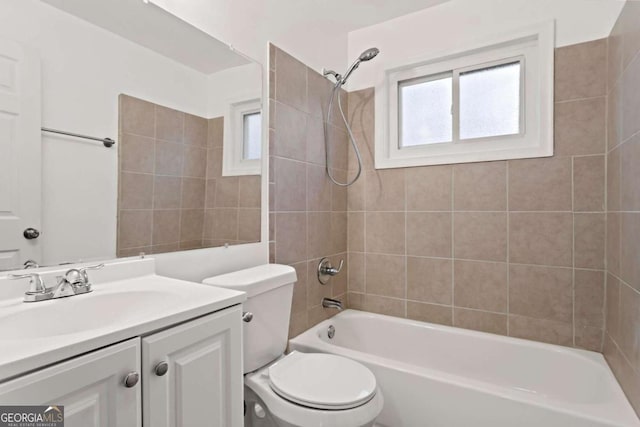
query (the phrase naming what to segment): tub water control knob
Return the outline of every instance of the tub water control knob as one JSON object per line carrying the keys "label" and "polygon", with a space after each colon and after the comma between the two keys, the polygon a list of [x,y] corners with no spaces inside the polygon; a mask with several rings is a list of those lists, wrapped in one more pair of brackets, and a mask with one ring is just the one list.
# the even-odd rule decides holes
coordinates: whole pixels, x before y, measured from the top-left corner
{"label": "tub water control knob", "polygon": [[335,276],[340,273],[342,269],[344,264],[344,260],[340,261],[338,268],[333,267],[330,260],[326,257],[321,259],[318,265],[317,274],[318,281],[323,285],[327,283],[331,277]]}
{"label": "tub water control knob", "polygon": [[242,317],[242,319],[243,321],[248,323],[252,321],[253,317],[253,314],[250,312],[243,312]]}

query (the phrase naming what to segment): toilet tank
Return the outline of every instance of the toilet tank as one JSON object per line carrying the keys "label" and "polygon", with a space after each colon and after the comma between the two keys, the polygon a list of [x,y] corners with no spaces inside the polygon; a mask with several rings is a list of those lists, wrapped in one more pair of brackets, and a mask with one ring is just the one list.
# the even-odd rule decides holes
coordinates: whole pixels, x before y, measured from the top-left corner
{"label": "toilet tank", "polygon": [[289,266],[274,264],[268,264],[205,279],[203,283],[216,286],[246,292],[247,300],[243,306],[243,311],[253,313],[253,318],[248,322],[243,322],[243,342],[244,372],[249,373],[275,360],[283,354],[287,345],[290,315],[294,283],[297,279],[295,269]]}

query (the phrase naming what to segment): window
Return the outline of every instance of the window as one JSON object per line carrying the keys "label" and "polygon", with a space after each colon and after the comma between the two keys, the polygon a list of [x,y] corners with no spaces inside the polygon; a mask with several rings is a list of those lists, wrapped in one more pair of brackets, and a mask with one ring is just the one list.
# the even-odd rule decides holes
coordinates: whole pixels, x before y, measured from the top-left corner
{"label": "window", "polygon": [[553,22],[522,31],[467,50],[442,57],[430,58],[415,64],[404,65],[385,71],[384,84],[376,88],[376,114],[386,119],[376,122],[376,168],[385,168],[550,156],[553,154],[553,61],[554,37]]}
{"label": "window", "polygon": [[223,140],[223,176],[254,175],[259,175],[261,171],[262,133],[262,122],[261,103],[259,98],[245,101],[230,103],[225,119],[225,128]]}
{"label": "window", "polygon": [[428,77],[400,82],[399,86],[400,108],[400,146],[405,147],[446,142],[451,142],[453,125],[451,112],[452,100],[453,80],[450,73],[445,75]]}
{"label": "window", "polygon": [[523,69],[522,61],[509,62],[459,73],[459,136],[461,140],[509,135],[516,135],[521,133],[521,115],[523,110],[522,83],[521,73]]}
{"label": "window", "polygon": [[256,160],[261,158],[261,143],[262,123],[261,112],[257,112],[247,113],[243,115],[243,160]]}

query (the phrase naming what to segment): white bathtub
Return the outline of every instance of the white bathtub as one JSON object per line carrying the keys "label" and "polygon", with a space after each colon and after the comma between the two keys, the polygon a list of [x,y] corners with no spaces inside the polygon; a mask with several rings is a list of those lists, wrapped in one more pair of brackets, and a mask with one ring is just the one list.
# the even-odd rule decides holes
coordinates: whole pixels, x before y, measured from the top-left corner
{"label": "white bathtub", "polygon": [[[377,422],[380,426],[397,427],[560,427],[640,426],[639,421],[601,354],[507,337],[351,310],[347,310],[303,333],[289,342],[292,350],[338,354],[357,360],[370,368],[376,376],[385,400],[385,406]],[[334,339],[328,339],[327,330],[331,324],[335,327]]]}

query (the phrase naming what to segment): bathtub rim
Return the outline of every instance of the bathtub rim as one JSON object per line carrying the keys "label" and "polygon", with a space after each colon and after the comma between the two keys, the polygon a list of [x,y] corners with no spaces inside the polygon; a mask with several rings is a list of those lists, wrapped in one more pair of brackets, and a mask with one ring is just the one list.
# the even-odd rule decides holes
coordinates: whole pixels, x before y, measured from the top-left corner
{"label": "bathtub rim", "polygon": [[[289,340],[289,349],[305,352],[320,352],[337,354],[354,359],[362,363],[364,358],[369,363],[408,374],[418,375],[439,382],[445,382],[461,387],[493,395],[499,398],[530,404],[584,419],[588,419],[611,425],[616,422],[631,426],[640,426],[640,421],[602,354],[582,349],[566,347],[558,345],[438,324],[351,309],[347,309],[321,322]],[[592,403],[569,401],[558,398],[554,401],[554,397],[464,377],[435,369],[416,365],[332,344],[320,338],[320,334],[337,318],[341,319],[354,317],[377,318],[395,323],[402,323],[463,336],[476,336],[491,340],[517,344],[561,354],[580,357],[595,368],[601,370],[610,384],[610,394],[607,401]],[[606,409],[606,413],[618,416],[621,419],[607,417],[599,411],[593,411],[594,407]]]}

